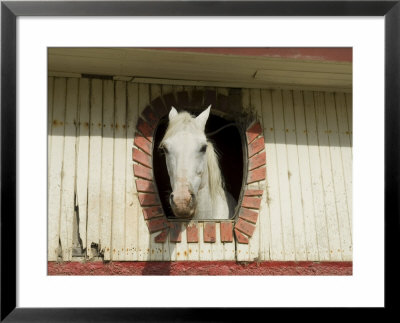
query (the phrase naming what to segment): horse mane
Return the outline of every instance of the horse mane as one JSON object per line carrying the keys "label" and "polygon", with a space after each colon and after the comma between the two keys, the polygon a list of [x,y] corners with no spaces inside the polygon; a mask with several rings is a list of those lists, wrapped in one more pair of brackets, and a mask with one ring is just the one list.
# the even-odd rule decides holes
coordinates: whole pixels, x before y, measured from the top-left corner
{"label": "horse mane", "polygon": [[[224,183],[220,169],[219,162],[219,157],[216,151],[212,142],[207,139],[207,148],[206,155],[207,159],[208,175],[209,189],[212,200],[215,200],[219,195],[223,196],[224,192]],[[199,129],[194,121],[195,117],[191,115],[188,112],[184,111],[178,114],[171,120],[169,122],[167,129],[159,147],[162,148],[165,140],[174,135],[178,132],[183,130],[187,131],[196,132],[202,131]]]}
{"label": "horse mane", "polygon": [[208,169],[209,189],[212,200],[215,200],[218,195],[223,196],[224,192],[224,184],[222,176],[220,169],[218,157],[219,157],[214,148],[214,146],[211,141],[207,141],[207,163]]}
{"label": "horse mane", "polygon": [[160,144],[160,148],[162,148],[164,141],[176,134],[178,132],[183,130],[192,132],[195,131],[199,132],[200,131],[193,120],[194,120],[194,117],[187,112],[184,111],[175,116],[173,119],[169,121],[167,129],[163,138]]}

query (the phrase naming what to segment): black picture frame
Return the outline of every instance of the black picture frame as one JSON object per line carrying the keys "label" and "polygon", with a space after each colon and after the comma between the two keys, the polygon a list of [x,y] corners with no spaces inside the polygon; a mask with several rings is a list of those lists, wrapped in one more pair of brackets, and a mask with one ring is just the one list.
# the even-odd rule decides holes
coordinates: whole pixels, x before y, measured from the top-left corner
{"label": "black picture frame", "polygon": [[[400,95],[400,0],[394,1],[146,1],[63,2],[51,1],[37,2],[7,1],[1,2],[1,321],[10,322],[79,322],[94,321],[99,322],[158,321],[236,321],[243,309],[194,309],[172,308],[168,309],[136,308],[56,308],[16,308],[16,266],[16,187],[16,136],[17,132],[16,117],[16,20],[18,16],[383,16],[385,20],[385,170],[384,178],[385,184],[385,309],[395,308],[395,297],[390,291],[390,287],[397,287],[399,281],[394,262],[398,253],[399,207],[400,151],[399,147]],[[251,312],[253,318],[258,312]]]}

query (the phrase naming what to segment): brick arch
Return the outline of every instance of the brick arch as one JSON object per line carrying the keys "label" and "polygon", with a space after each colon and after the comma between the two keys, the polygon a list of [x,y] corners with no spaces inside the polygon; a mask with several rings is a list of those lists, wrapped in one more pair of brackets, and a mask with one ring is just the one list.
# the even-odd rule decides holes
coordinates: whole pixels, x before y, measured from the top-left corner
{"label": "brick arch", "polygon": [[[169,237],[170,242],[180,242],[184,222],[169,221],[164,213],[159,198],[152,168],[153,141],[158,122],[169,113],[169,106],[175,106],[184,110],[203,109],[212,104],[215,110],[223,114],[232,113],[232,109],[238,112],[241,107],[238,103],[240,99],[236,92],[230,95],[223,95],[211,90],[192,90],[190,99],[187,91],[182,91],[175,94],[171,92],[157,98],[150,103],[143,111],[137,122],[132,156],[133,160],[138,163],[133,166],[139,202],[143,210],[143,215],[150,233],[160,232],[155,238],[155,242],[162,243]],[[264,190],[249,189],[249,185],[265,180],[266,174],[266,154],[262,127],[258,121],[253,121],[245,132],[245,139],[247,147],[244,151],[247,155],[247,178],[242,189],[240,210],[236,216],[235,223],[230,220],[220,220],[213,222],[204,222],[204,236],[199,238],[199,230],[195,222],[186,228],[188,243],[197,243],[201,238],[205,242],[211,243],[216,241],[216,223],[221,222],[221,242],[233,242],[233,233],[235,234],[237,242],[247,244],[254,232],[257,223],[261,201]]]}

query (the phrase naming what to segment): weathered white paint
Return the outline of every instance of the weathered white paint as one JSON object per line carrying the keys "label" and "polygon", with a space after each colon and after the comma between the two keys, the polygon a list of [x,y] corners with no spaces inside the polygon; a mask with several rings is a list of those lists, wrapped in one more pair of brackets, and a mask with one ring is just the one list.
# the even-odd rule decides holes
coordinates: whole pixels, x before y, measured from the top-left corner
{"label": "weathered white paint", "polygon": [[329,242],[328,238],[327,217],[325,208],[324,191],[322,179],[322,167],[317,129],[314,98],[313,93],[308,91],[304,92],[306,128],[308,151],[309,151],[311,179],[315,221],[319,259],[322,261],[330,260]]}
{"label": "weathered white paint", "polygon": [[[253,239],[249,244],[242,244],[238,242],[235,242],[236,246],[236,256],[238,261],[249,261],[250,259],[250,245],[258,242]],[[243,89],[242,92],[242,106],[244,111],[249,112],[250,112],[251,109],[250,92],[248,89]]]}
{"label": "weathered white paint", "polygon": [[79,215],[79,221],[78,225],[79,229],[79,236],[82,242],[82,246],[86,246],[86,240],[87,232],[86,234],[87,214],[87,204],[88,174],[89,146],[89,134],[90,112],[89,79],[81,79],[79,83],[79,95],[78,118],[79,130],[78,128],[77,149],[76,192],[76,203],[78,207]]}
{"label": "weathered white paint", "polygon": [[318,259],[318,248],[315,224],[312,186],[311,177],[310,162],[307,137],[307,129],[305,121],[305,114],[303,93],[299,91],[293,91],[293,98],[295,122],[296,145],[298,153],[298,170],[301,187],[298,187],[298,191],[301,195],[301,200],[304,224],[304,230],[307,254],[305,258],[309,260]]}
{"label": "weathered white paint", "polygon": [[67,83],[66,110],[65,115],[65,125],[64,129],[65,133],[64,141],[63,166],[62,173],[61,206],[60,229],[60,239],[62,248],[63,258],[64,261],[70,261],[72,257],[72,239],[73,219],[75,215],[75,190],[76,168],[75,160],[76,154],[76,144],[78,93],[78,78],[68,78]]}
{"label": "weathered white paint", "polygon": [[103,82],[103,105],[102,138],[101,165],[101,180],[100,203],[100,226],[101,230],[100,247],[104,255],[104,260],[111,260],[111,225],[113,210],[113,198],[112,194],[114,189],[113,182],[114,154],[114,126],[115,122],[114,91],[114,83],[108,79]]}
{"label": "weathered white paint", "polygon": [[337,216],[337,210],[335,200],[335,192],[332,171],[331,153],[330,148],[328,134],[327,119],[325,107],[325,95],[321,92],[314,93],[315,103],[315,109],[317,124],[317,131],[320,151],[323,189],[327,222],[327,227],[330,250],[329,251],[331,260],[342,260],[341,253],[341,248],[339,226]]}
{"label": "weathered white paint", "polygon": [[[150,236],[147,225],[144,219],[141,208],[139,206],[138,223],[138,239],[137,243],[138,249],[138,260],[144,261],[146,260],[150,260],[150,249],[151,247]],[[149,103],[150,99],[150,88],[148,84],[139,84],[138,93],[138,114],[139,116]],[[129,157],[129,161],[133,159],[131,155]],[[135,202],[138,203],[138,201]]]}
{"label": "weathered white paint", "polygon": [[[267,238],[268,240],[268,235],[265,235],[265,229],[269,230],[268,226],[265,220],[265,214],[261,215],[265,208],[265,204],[260,208],[258,223],[249,244],[249,261],[263,258],[262,253],[269,244]],[[261,94],[259,89],[252,89],[249,91],[250,99],[250,106],[253,111],[255,111],[258,120],[260,120],[261,125],[263,128],[262,117],[262,109]],[[254,186],[254,189],[263,189],[263,183],[258,182],[250,185],[250,186]],[[262,215],[264,218],[261,219]]]}
{"label": "weathered white paint", "polygon": [[48,113],[47,117],[48,125],[48,141],[47,145],[48,153],[48,165],[50,165],[51,153],[51,140],[52,136],[51,135],[52,131],[53,111],[53,102],[54,82],[54,77],[48,77]]}
{"label": "weathered white paint", "polygon": [[125,260],[133,261],[138,259],[138,248],[137,243],[139,235],[138,234],[138,226],[139,216],[144,216],[138,212],[140,212],[138,202],[138,198],[133,171],[133,163],[131,163],[133,140],[135,133],[135,129],[138,117],[139,88],[137,84],[127,83],[127,117],[126,126],[127,124],[126,141],[125,145],[126,147],[126,186],[125,199],[126,203],[125,210]]}
{"label": "weathered white paint", "polygon": [[[151,85],[108,80],[55,78],[49,78],[49,180],[49,237],[48,260],[57,260],[60,239],[64,260],[75,259],[71,257],[74,208],[74,193],[79,211],[79,235],[90,259],[95,256],[90,247],[92,243],[99,244],[106,260],[152,260],[236,260],[240,261],[265,260],[308,260],[315,261],[352,259],[352,114],[351,95],[340,93],[259,89],[243,90],[243,107],[259,117],[264,133],[267,162],[267,179],[249,186],[255,189],[265,189],[256,230],[249,244],[224,243],[220,241],[220,223],[216,225],[217,243],[203,243],[204,222],[198,223],[199,243],[187,243],[186,228],[181,232],[182,243],[155,243],[154,239],[159,233],[149,234],[138,200],[133,172],[132,151],[136,123],[141,112],[154,99],[163,94],[193,89],[192,87]],[[227,88],[197,88],[215,90],[223,95],[229,93]]]}
{"label": "weathered white paint", "polygon": [[49,167],[48,194],[48,260],[57,260],[59,252],[60,225],[60,221],[62,177],[62,171],[64,147],[64,126],[65,110],[66,88],[66,78],[55,78],[54,83],[53,114],[53,118],[51,132],[51,155]]}
{"label": "weathered white paint", "polygon": [[283,235],[284,255],[284,260],[295,260],[295,247],[292,211],[290,191],[289,180],[289,174],[287,152],[286,135],[286,129],[284,123],[284,114],[282,98],[282,91],[274,90],[272,93],[273,116],[275,132],[275,141],[278,171],[278,182],[280,199],[281,215],[282,231]]}
{"label": "weathered white paint", "polygon": [[[91,93],[90,102],[91,106],[90,111],[90,124],[89,159],[88,191],[87,238],[87,254],[89,258],[97,256],[92,249],[92,244],[99,245],[100,241],[100,225],[101,207],[100,203],[101,197],[101,175],[102,165],[101,161],[102,151],[102,134],[103,122],[102,118],[103,102],[103,88],[101,80],[93,79],[91,82]],[[111,186],[109,189],[112,190]]]}
{"label": "weathered white paint", "polygon": [[270,260],[279,260],[284,259],[284,250],[282,228],[281,212],[279,188],[278,177],[278,163],[276,146],[274,118],[272,102],[272,93],[268,90],[262,90],[263,115],[264,137],[266,144],[266,192],[265,191],[270,219],[270,231],[263,229],[263,234],[269,234],[270,238]]}
{"label": "weathered white paint", "polygon": [[[115,104],[114,127],[114,142],[113,179],[112,212],[112,243],[111,241],[112,250],[111,259],[117,261],[125,259],[125,227],[125,197],[126,165],[127,161],[126,150],[126,82],[117,81],[114,83],[115,87]],[[131,159],[131,154],[129,156]]]}

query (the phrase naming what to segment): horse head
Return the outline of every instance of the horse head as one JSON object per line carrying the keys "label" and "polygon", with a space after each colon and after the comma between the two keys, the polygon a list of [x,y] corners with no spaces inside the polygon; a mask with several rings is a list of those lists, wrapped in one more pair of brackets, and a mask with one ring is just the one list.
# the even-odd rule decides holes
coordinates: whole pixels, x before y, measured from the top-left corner
{"label": "horse head", "polygon": [[198,192],[203,188],[208,186],[207,151],[210,147],[204,132],[206,123],[210,113],[211,105],[198,116],[196,118],[185,112],[178,113],[176,109],[172,106],[169,116],[169,124],[164,137],[161,142],[160,147],[165,153],[166,163],[172,189],[169,200],[172,210],[175,216],[181,218],[192,218],[195,214],[198,198]]}

